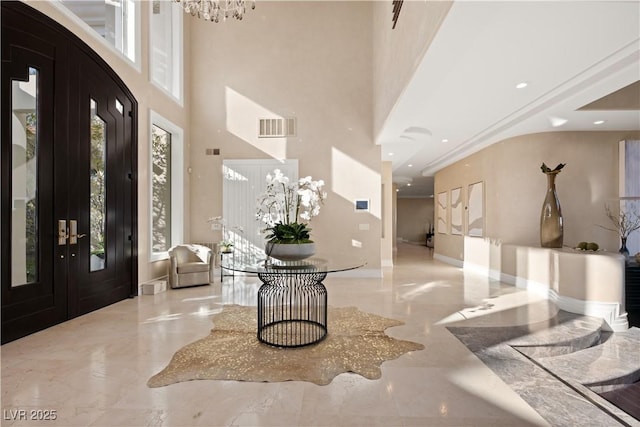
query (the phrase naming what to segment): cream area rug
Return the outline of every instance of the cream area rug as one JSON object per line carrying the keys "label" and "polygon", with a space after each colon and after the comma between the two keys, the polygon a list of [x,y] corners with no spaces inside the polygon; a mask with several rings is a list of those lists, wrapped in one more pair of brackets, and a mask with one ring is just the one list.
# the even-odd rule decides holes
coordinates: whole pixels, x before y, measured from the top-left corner
{"label": "cream area rug", "polygon": [[257,307],[229,305],[213,318],[214,326],[209,336],[194,342],[177,351],[167,367],[150,379],[147,383],[149,387],[160,387],[183,381],[207,379],[248,381],[260,382],[307,381],[322,385],[329,384],[339,373],[352,372],[369,379],[377,379],[381,377],[380,365],[386,360],[394,359],[408,352],[424,349],[423,344],[395,339],[386,335],[383,331],[389,327],[402,325],[403,322],[360,311],[354,307],[338,308],[328,307],[328,333],[326,338],[317,344],[299,348],[277,348],[259,342],[256,335],[257,325]]}

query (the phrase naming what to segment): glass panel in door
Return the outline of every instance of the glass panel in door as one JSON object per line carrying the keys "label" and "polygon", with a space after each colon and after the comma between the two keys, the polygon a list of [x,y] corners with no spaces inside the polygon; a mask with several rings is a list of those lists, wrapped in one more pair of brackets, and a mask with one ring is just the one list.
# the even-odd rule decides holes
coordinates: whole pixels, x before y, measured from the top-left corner
{"label": "glass panel in door", "polygon": [[90,271],[99,271],[105,269],[106,257],[105,245],[106,227],[106,171],[105,167],[106,161],[106,122],[97,114],[97,102],[91,98],[90,105],[91,113],[90,128],[90,164],[90,232]]}
{"label": "glass panel in door", "polygon": [[39,246],[38,237],[38,201],[37,192],[38,170],[37,164],[38,160],[38,70],[29,66],[28,81],[12,80],[12,134],[12,204],[11,255],[12,264],[11,273],[11,283],[12,287],[38,282],[38,250]]}

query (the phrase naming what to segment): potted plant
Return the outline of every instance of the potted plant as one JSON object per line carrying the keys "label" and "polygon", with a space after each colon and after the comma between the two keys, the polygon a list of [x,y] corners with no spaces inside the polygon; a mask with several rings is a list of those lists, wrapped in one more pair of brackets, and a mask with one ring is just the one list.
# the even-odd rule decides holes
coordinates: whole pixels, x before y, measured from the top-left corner
{"label": "potted plant", "polygon": [[224,240],[219,243],[221,253],[230,253],[234,250],[233,249],[234,244],[230,241],[228,241]]}
{"label": "potted plant", "polygon": [[324,180],[315,181],[309,176],[292,183],[280,170],[276,169],[266,177],[267,183],[265,192],[259,197],[258,202],[256,217],[267,225],[265,229],[267,242],[265,248],[266,255],[283,260],[297,260],[307,258],[315,253],[315,244],[310,238],[310,229],[308,223],[312,217],[317,216],[327,194],[321,190],[324,185]]}

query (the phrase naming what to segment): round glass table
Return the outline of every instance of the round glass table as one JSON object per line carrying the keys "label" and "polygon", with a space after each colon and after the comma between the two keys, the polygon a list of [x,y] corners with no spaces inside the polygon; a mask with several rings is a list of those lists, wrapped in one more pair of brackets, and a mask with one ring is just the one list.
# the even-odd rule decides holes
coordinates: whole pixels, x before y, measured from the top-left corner
{"label": "round glass table", "polygon": [[257,337],[260,342],[279,347],[299,347],[318,343],[327,336],[327,290],[322,282],[329,273],[351,270],[363,267],[367,263],[362,260],[311,258],[299,261],[281,261],[270,258],[266,259],[238,256],[226,258],[220,267],[236,272],[256,274],[262,283],[258,291],[257,303],[258,319]]}

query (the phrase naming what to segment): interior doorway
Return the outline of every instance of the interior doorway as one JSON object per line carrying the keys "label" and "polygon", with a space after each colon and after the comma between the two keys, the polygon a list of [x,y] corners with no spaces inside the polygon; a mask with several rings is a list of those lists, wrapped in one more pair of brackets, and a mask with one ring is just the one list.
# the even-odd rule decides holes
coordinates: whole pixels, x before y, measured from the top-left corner
{"label": "interior doorway", "polygon": [[231,241],[234,245],[234,251],[246,254],[263,254],[265,241],[262,231],[266,226],[256,219],[256,202],[261,193],[266,190],[266,175],[278,168],[292,182],[296,182],[298,178],[298,159],[283,160],[263,159],[243,159],[241,160],[223,160],[223,217],[224,223],[223,240]]}

